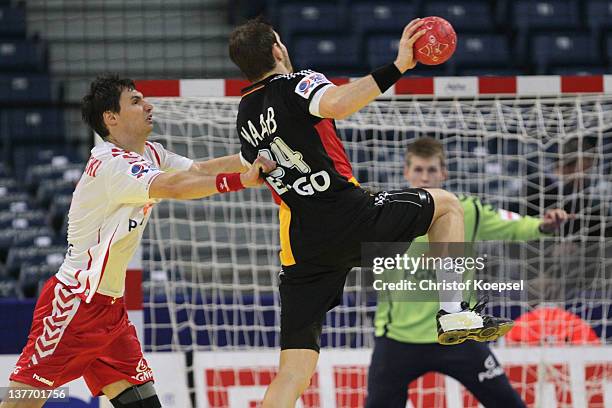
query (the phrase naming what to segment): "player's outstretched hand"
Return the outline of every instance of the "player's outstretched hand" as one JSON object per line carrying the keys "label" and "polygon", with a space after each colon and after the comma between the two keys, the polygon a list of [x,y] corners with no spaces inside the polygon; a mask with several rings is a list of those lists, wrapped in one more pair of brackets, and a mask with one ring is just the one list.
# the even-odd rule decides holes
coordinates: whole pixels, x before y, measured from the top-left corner
{"label": "player's outstretched hand", "polygon": [[404,28],[402,36],[400,40],[397,57],[394,62],[398,69],[403,73],[409,69],[416,67],[416,60],[414,57],[413,47],[416,40],[426,33],[426,30],[417,30],[424,22],[418,18],[413,20]]}
{"label": "player's outstretched hand", "polygon": [[246,187],[251,187],[259,185],[263,183],[265,176],[276,168],[276,162],[268,159],[262,156],[258,156],[251,167],[247,172],[241,174],[240,178],[242,183]]}
{"label": "player's outstretched hand", "polygon": [[553,209],[545,212],[541,220],[540,226],[540,230],[545,233],[552,233],[558,230],[563,223],[570,219],[574,219],[576,215],[572,214],[568,214],[565,210],[561,209]]}

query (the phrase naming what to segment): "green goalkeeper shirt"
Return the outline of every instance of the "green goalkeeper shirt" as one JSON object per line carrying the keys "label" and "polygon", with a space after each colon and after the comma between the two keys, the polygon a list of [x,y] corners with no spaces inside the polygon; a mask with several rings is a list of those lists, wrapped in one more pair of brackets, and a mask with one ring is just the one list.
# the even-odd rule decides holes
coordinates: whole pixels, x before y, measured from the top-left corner
{"label": "green goalkeeper shirt", "polygon": [[[522,217],[518,214],[503,210],[498,210],[490,205],[484,205],[477,197],[459,196],[464,212],[465,242],[493,240],[506,241],[525,241],[537,239],[546,235],[539,231],[540,219],[528,216]],[[375,336],[385,336],[398,341],[409,343],[437,343],[437,330],[435,317],[439,309],[439,302],[409,301],[393,302],[387,299],[378,302],[375,318]],[[427,242],[427,236],[418,237],[414,242]]]}

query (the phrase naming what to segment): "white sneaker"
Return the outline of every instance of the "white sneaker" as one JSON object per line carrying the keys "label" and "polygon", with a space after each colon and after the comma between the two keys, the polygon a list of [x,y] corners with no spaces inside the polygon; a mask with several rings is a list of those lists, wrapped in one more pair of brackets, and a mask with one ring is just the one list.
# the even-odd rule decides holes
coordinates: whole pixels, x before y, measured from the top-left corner
{"label": "white sneaker", "polygon": [[492,341],[497,339],[508,333],[515,323],[510,319],[496,317],[488,315],[483,315],[480,313],[487,303],[487,300],[481,300],[475,306],[470,309],[467,302],[462,302],[463,311],[455,313],[449,313],[441,309],[436,316],[438,332],[438,343],[445,345],[449,345],[460,344],[469,339],[475,340],[481,342]]}

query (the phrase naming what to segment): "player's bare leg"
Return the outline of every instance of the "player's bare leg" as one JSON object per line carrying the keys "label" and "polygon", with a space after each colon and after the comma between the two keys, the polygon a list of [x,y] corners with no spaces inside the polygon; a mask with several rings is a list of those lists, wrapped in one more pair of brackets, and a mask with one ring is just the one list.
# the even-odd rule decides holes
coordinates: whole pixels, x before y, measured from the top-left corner
{"label": "player's bare leg", "polygon": [[457,197],[453,194],[441,189],[425,189],[432,195],[435,205],[434,213],[428,233],[429,242],[450,243],[454,242],[459,243],[464,241],[464,225],[463,210]]}
{"label": "player's bare leg", "polygon": [[319,355],[316,351],[309,349],[288,349],[281,351],[279,369],[278,373],[268,388],[265,394],[262,408],[293,408],[297,400],[308,387],[310,384],[311,378],[315,371]]}
{"label": "player's bare leg", "polygon": [[[469,305],[462,301],[462,291],[442,291],[440,295],[440,304],[441,308],[436,317],[438,325],[438,340],[440,344],[450,345],[459,344],[468,339],[479,341],[490,341],[495,340],[509,332],[513,325],[512,320],[480,314],[487,302],[478,302],[472,309],[468,309]],[[452,194],[440,189],[427,189],[434,199],[435,207],[433,219],[428,234],[430,242],[449,243],[460,243],[464,241],[464,230],[463,211],[457,198]],[[453,253],[451,245],[434,246],[434,252],[430,256],[448,257],[466,256],[461,253]],[[452,271],[437,271],[438,279],[455,280],[461,281],[462,277]]]}
{"label": "player's bare leg", "polygon": [[[14,399],[16,400],[5,401],[0,404],[0,408],[38,408],[42,407],[45,403],[47,399],[24,399],[20,400]],[[9,390],[17,390],[40,389],[30,385],[14,381],[10,381],[9,386]]]}
{"label": "player's bare leg", "polygon": [[102,391],[106,397],[110,400],[114,398],[121,393],[134,385],[125,380],[121,380],[108,385],[102,388]]}
{"label": "player's bare leg", "polygon": [[[464,256],[461,243],[464,242],[464,220],[463,209],[459,201],[455,195],[444,190],[438,189],[427,189],[434,199],[434,213],[428,233],[429,242],[436,244],[430,247],[429,256],[442,258],[451,257],[455,258]],[[447,312],[461,312],[462,291],[458,291],[454,292],[445,290],[440,292],[440,307]],[[438,270],[436,273],[438,282],[447,281],[462,281],[462,276],[457,274],[452,270]]]}

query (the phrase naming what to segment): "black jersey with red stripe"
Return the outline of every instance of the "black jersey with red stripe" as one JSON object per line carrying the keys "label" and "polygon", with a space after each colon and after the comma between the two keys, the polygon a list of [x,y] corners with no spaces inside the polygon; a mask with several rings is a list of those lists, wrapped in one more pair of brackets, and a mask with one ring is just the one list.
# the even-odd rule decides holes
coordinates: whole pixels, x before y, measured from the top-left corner
{"label": "black jersey with red stripe", "polygon": [[352,169],[333,120],[318,117],[318,101],[312,101],[333,85],[324,75],[308,70],[285,75],[273,75],[244,89],[237,116],[237,129],[241,144],[241,156],[251,164],[259,154],[276,161],[278,167],[266,180],[280,206],[282,260],[283,266],[316,257],[321,251],[329,251],[331,246],[344,241],[364,208],[368,205],[369,195],[361,189],[353,176]]}

